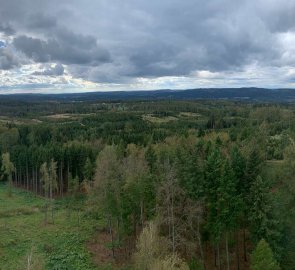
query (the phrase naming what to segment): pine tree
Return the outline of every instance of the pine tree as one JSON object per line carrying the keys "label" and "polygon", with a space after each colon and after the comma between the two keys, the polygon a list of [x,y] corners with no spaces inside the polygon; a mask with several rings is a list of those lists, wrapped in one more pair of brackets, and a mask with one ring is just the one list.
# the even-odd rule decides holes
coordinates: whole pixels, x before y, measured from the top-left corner
{"label": "pine tree", "polygon": [[[240,200],[241,215],[240,224],[243,230],[243,243],[244,261],[248,261],[247,260],[246,229],[248,225],[248,218],[249,200],[248,195],[249,197],[249,191],[251,183],[254,180],[249,176],[252,169],[257,172],[256,166],[252,166],[255,164],[254,160],[252,161],[256,156],[256,151],[252,152],[251,157],[248,162],[241,153],[237,146],[234,146],[231,152],[231,166],[233,170],[234,175],[237,181],[237,195],[239,196]],[[238,247],[238,242],[237,245],[237,255],[239,254]]]}
{"label": "pine tree", "polygon": [[280,270],[280,266],[274,258],[273,252],[272,251],[268,243],[263,239],[261,240],[260,240],[256,247],[251,256],[251,264],[250,269],[253,270]]}

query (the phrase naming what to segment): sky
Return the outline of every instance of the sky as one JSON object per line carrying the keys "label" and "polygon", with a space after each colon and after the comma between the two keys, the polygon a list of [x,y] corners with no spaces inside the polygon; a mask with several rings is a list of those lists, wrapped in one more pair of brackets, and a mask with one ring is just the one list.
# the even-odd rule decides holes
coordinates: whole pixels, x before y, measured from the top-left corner
{"label": "sky", "polygon": [[181,89],[221,87],[246,87],[291,88],[295,87],[295,0],[133,0],[0,0],[0,93],[53,93],[128,90]]}

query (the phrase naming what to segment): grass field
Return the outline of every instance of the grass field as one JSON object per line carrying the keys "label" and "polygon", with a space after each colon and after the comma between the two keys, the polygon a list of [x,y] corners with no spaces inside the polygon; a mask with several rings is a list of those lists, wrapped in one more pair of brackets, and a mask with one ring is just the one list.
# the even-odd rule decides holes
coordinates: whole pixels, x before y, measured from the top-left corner
{"label": "grass field", "polygon": [[[66,207],[67,204],[65,199],[55,201],[56,209],[54,213],[54,224],[44,224],[44,216],[43,207],[45,202],[44,199],[36,197],[32,194],[28,192],[14,189],[11,198],[7,194],[7,187],[4,185],[0,185],[0,270],[22,270],[27,269],[74,270],[111,269],[108,267],[101,267],[95,266],[92,262],[91,255],[86,248],[86,243],[93,235],[98,222],[91,218],[83,214],[83,211],[73,211],[69,217]],[[28,263],[34,266],[28,269]]]}

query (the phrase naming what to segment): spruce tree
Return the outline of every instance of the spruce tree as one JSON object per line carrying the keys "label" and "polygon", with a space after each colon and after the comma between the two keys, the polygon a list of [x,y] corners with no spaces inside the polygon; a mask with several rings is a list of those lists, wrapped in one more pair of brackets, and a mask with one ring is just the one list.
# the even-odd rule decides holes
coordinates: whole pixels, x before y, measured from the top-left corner
{"label": "spruce tree", "polygon": [[269,192],[267,187],[265,183],[262,178],[258,176],[251,186],[249,196],[251,203],[249,210],[250,230],[254,241],[256,242],[263,238],[268,240],[270,236],[271,224],[271,207],[269,199]]}
{"label": "spruce tree", "polygon": [[237,229],[237,225],[240,212],[241,202],[240,197],[237,193],[237,180],[233,171],[230,165],[229,160],[225,164],[223,173],[218,189],[219,196],[218,201],[218,207],[219,219],[221,224],[221,228],[225,235],[225,245],[226,251],[227,269],[230,270],[229,254],[228,237],[229,233],[235,229]]}
{"label": "spruce tree", "polygon": [[275,259],[272,251],[268,243],[263,239],[261,240],[260,240],[256,247],[251,256],[251,263],[250,270],[280,270],[280,266],[279,265]]}
{"label": "spruce tree", "polygon": [[219,247],[222,231],[222,224],[220,218],[220,214],[218,206],[219,192],[219,187],[222,175],[222,171],[223,163],[221,154],[219,148],[215,148],[209,155],[206,161],[205,168],[205,181],[207,214],[207,229],[211,236],[211,240],[215,247],[215,266],[220,265]]}

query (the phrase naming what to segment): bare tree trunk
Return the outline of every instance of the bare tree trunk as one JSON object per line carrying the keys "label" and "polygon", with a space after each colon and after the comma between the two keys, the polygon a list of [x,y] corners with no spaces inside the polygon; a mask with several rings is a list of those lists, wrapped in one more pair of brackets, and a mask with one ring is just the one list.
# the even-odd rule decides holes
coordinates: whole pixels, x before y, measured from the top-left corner
{"label": "bare tree trunk", "polygon": [[40,175],[37,169],[36,168],[36,173],[38,174],[36,174],[38,179],[39,189],[39,193],[42,197],[42,193],[45,197],[46,196],[44,191],[44,193],[43,193],[41,180],[40,179]]}
{"label": "bare tree trunk", "polygon": [[48,221],[48,198],[46,198],[45,211],[45,221],[44,221],[46,225]]}
{"label": "bare tree trunk", "polygon": [[230,270],[229,254],[228,241],[228,232],[226,232],[225,238],[226,250],[226,254],[227,266],[227,270]]}
{"label": "bare tree trunk", "polygon": [[217,255],[218,265],[218,269],[221,270],[221,266],[220,251],[220,243],[218,243],[217,246]]}
{"label": "bare tree trunk", "polygon": [[173,248],[172,250],[174,254],[175,252],[175,231],[174,216],[174,194],[173,194],[171,202],[171,215],[172,231],[172,248]]}
{"label": "bare tree trunk", "polygon": [[168,203],[167,212],[167,217],[169,217],[168,222],[168,238],[171,239],[171,235],[172,235],[171,231],[172,231],[171,227],[170,216],[170,207]]}
{"label": "bare tree trunk", "polygon": [[141,220],[141,226],[143,227],[144,223],[144,219],[143,221],[144,217],[143,219],[144,209],[143,202],[141,199],[140,206]]}
{"label": "bare tree trunk", "polygon": [[61,160],[60,171],[60,195],[63,196],[63,163]]}
{"label": "bare tree trunk", "polygon": [[15,173],[15,184],[17,187],[18,179],[18,171],[16,166]]}
{"label": "bare tree trunk", "polygon": [[28,191],[29,187],[29,179],[28,166],[28,162],[26,158],[26,188]]}
{"label": "bare tree trunk", "polygon": [[117,220],[117,231],[118,229],[117,233],[118,243],[120,243],[120,239],[121,241],[120,236],[120,221],[118,217]]}
{"label": "bare tree trunk", "polygon": [[217,269],[217,250],[215,245],[214,250],[214,265]]}
{"label": "bare tree trunk", "polygon": [[50,179],[50,201],[51,211],[51,215],[52,223],[54,223],[53,214],[53,186],[52,179]]}
{"label": "bare tree trunk", "polygon": [[137,226],[136,219],[136,215],[137,214],[133,213],[133,223],[134,237],[135,241],[137,238]]}
{"label": "bare tree trunk", "polygon": [[17,173],[16,186],[17,188],[19,186],[20,180],[20,170],[18,169]]}
{"label": "bare tree trunk", "polygon": [[244,226],[243,231],[243,242],[244,256],[244,261],[247,262],[247,255],[246,240],[246,230]]}
{"label": "bare tree trunk", "polygon": [[203,249],[201,236],[200,229],[200,217],[198,214],[197,219],[197,234],[199,247],[202,261],[203,261],[203,264],[204,270],[206,270],[206,265],[204,257],[204,253]]}
{"label": "bare tree trunk", "polygon": [[112,253],[112,257],[115,258],[115,254],[114,243],[114,239],[112,225],[111,217],[108,215],[109,231],[109,232],[111,236]]}
{"label": "bare tree trunk", "polygon": [[236,252],[237,266],[237,270],[240,270],[240,256],[239,252],[240,254],[239,247],[239,233],[237,230],[236,235]]}
{"label": "bare tree trunk", "polygon": [[35,191],[37,195],[38,193],[38,177],[37,168],[35,168]]}
{"label": "bare tree trunk", "polygon": [[[69,166],[69,160],[67,163],[67,188],[69,185],[68,181],[69,182],[70,169]],[[68,191],[67,189],[66,191]]]}
{"label": "bare tree trunk", "polygon": [[32,180],[32,191],[35,192],[35,182],[34,169],[32,165],[32,171],[31,172],[32,178],[31,182]]}
{"label": "bare tree trunk", "polygon": [[27,270],[32,270],[32,248],[27,258]]}

